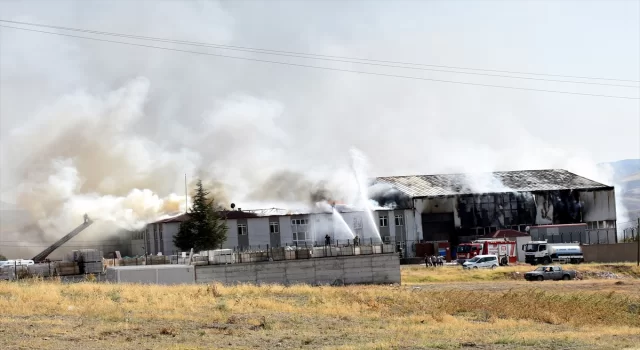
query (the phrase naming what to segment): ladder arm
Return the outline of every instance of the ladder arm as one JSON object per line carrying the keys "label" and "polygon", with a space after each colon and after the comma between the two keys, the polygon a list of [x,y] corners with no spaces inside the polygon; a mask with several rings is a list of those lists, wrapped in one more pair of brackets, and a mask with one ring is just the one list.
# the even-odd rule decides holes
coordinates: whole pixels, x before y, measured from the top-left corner
{"label": "ladder arm", "polygon": [[47,248],[35,256],[32,260],[37,263],[42,261],[46,259],[50,254],[65,243],[67,242],[91,225],[93,222],[92,220],[88,220],[80,225]]}

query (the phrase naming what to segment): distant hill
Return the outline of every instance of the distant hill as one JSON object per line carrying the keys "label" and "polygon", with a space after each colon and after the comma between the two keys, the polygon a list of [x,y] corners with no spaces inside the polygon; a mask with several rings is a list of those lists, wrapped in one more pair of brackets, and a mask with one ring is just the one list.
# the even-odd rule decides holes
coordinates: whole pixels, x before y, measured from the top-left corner
{"label": "distant hill", "polygon": [[629,212],[630,219],[633,220],[640,217],[640,159],[628,159],[614,162],[598,164],[598,166],[610,166],[614,172],[614,183],[619,187],[619,192],[622,196],[621,200]]}

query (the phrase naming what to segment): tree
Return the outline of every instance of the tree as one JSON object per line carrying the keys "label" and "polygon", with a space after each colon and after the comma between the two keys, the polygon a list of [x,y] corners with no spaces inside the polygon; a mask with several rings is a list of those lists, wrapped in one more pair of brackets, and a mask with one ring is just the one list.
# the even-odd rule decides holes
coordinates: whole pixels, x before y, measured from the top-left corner
{"label": "tree", "polygon": [[175,246],[186,251],[193,247],[195,251],[209,250],[219,248],[226,240],[227,226],[214,207],[214,200],[208,198],[209,192],[204,189],[201,180],[198,180],[192,206],[189,210],[187,220],[181,223],[179,231],[175,236],[173,240]]}
{"label": "tree", "polygon": [[4,255],[0,254],[0,261],[4,261],[8,260]]}

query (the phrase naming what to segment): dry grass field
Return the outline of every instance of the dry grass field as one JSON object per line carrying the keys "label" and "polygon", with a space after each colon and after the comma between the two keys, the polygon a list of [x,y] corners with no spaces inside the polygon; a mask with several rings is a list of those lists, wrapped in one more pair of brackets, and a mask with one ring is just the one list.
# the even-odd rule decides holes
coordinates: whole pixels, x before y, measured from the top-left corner
{"label": "dry grass field", "polygon": [[[455,267],[451,266],[446,268],[427,268],[423,265],[402,266],[402,284],[417,284],[433,282],[460,282],[493,281],[520,280],[524,279],[521,275],[536,268],[525,264],[520,265],[504,267],[493,270],[469,270],[463,271],[460,266]],[[613,274],[621,277],[640,278],[640,268],[634,263],[600,264],[596,263],[586,263],[588,264],[564,265],[564,268],[576,270],[580,279],[602,279],[602,277]]]}
{"label": "dry grass field", "polygon": [[[479,278],[470,277],[458,268],[448,267],[437,270],[420,267],[403,267],[403,278],[421,281],[428,276],[448,276],[450,282],[425,283],[420,285],[321,287],[299,286],[243,286],[227,287],[219,285],[156,286],[102,284],[89,282],[68,284],[55,281],[0,282],[0,339],[3,349],[202,349],[222,348],[435,349],[625,349],[640,344],[640,280],[631,277],[615,280],[527,282],[494,278],[488,270]],[[580,267],[596,270],[607,267],[592,265]]]}

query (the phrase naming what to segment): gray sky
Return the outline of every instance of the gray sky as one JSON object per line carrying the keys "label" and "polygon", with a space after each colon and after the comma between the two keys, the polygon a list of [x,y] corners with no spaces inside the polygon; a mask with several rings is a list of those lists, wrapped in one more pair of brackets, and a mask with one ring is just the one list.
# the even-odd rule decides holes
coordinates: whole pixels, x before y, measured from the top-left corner
{"label": "gray sky", "polygon": [[[0,97],[3,192],[20,182],[24,185],[51,184],[54,173],[59,187],[53,195],[64,198],[87,192],[123,195],[133,187],[150,189],[163,196],[180,189],[185,171],[192,175],[202,168],[224,183],[231,197],[245,198],[272,173],[286,168],[319,179],[345,171],[352,145],[368,155],[372,175],[385,175],[562,167],[597,179],[594,163],[639,157],[640,101],[478,87],[326,71],[179,53],[0,28]],[[0,5],[2,19],[175,39],[278,50],[485,69],[640,80],[640,1],[261,1],[109,1],[1,1]],[[144,42],[146,44],[278,61],[465,82],[638,97],[639,89],[544,82],[369,66]],[[82,184],[60,185],[74,175]]]}

